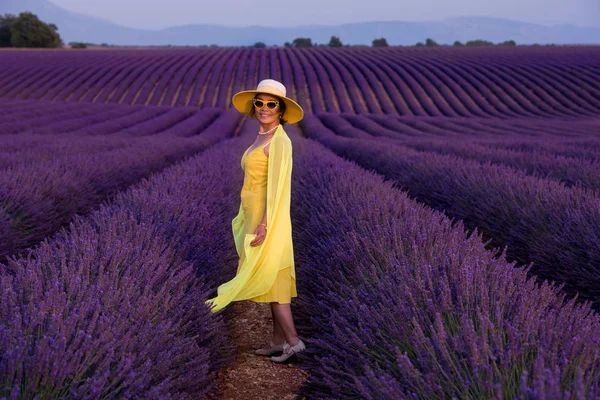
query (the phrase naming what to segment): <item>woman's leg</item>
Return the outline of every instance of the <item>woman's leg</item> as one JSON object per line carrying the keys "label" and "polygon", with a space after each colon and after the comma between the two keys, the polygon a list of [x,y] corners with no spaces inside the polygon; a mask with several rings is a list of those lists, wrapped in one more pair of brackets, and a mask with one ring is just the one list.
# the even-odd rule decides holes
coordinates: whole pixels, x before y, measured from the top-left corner
{"label": "woman's leg", "polygon": [[271,307],[271,311],[273,323],[273,338],[272,340],[273,344],[280,345],[284,343],[285,339],[285,335],[282,327],[277,318],[277,314],[274,310],[273,304],[274,305],[279,303],[270,303]]}
{"label": "woman's leg", "polygon": [[[291,346],[295,346],[299,341],[293,320],[290,304],[270,303],[274,322],[276,321],[280,328],[275,328],[275,324],[274,327],[274,332],[280,333],[280,331],[275,329],[281,329],[282,332],[285,339]],[[275,339],[275,333],[274,336]]]}

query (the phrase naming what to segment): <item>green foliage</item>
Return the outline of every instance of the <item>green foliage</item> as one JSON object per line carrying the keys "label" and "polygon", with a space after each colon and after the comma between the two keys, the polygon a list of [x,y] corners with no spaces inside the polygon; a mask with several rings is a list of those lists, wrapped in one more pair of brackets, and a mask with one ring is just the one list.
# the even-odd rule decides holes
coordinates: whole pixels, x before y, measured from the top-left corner
{"label": "green foliage", "polygon": [[5,14],[0,17],[0,47],[12,47],[12,43],[11,38],[12,38],[11,29],[12,24],[16,18],[16,16],[11,14]]}
{"label": "green foliage", "polygon": [[377,38],[372,41],[372,47],[388,47],[388,44],[386,39],[384,38]]}
{"label": "green foliage", "polygon": [[299,37],[301,38],[295,38],[292,43],[293,45],[293,47],[300,48],[306,48],[313,47],[312,40],[309,38],[305,38]]}
{"label": "green foliage", "polygon": [[58,33],[56,25],[44,23],[34,14],[30,12],[23,12],[10,23],[11,43],[13,47],[24,48],[54,48],[59,47],[63,44]]}
{"label": "green foliage", "polygon": [[87,44],[82,42],[71,42],[69,43],[72,49],[83,49],[87,48]]}
{"label": "green foliage", "polygon": [[293,47],[291,43],[289,42],[285,42],[284,45],[284,47],[289,48]]}
{"label": "green foliage", "polygon": [[330,47],[342,47],[343,45],[339,37],[335,36],[331,36],[331,38],[328,45]]}
{"label": "green foliage", "polygon": [[466,42],[466,46],[492,46],[495,44],[492,42],[484,40],[481,40],[477,39],[479,40],[468,41]]}
{"label": "green foliage", "polygon": [[266,44],[263,42],[257,42],[251,47],[258,48],[266,48]]}
{"label": "green foliage", "polygon": [[[456,39],[453,44],[454,47],[473,46],[495,46],[494,42],[479,39],[477,40],[468,41],[464,44]],[[427,38],[425,43],[419,42],[414,45],[416,47],[423,47],[428,46],[426,47],[441,46],[431,38]],[[497,46],[517,46],[516,42],[513,40],[508,40],[501,43],[498,43]]]}

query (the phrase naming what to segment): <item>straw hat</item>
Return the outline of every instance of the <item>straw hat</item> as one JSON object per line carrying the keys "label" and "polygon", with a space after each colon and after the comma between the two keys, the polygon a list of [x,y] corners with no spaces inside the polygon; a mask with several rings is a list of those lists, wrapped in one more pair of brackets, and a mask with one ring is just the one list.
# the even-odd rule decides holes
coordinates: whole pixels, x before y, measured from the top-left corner
{"label": "straw hat", "polygon": [[283,118],[289,123],[295,123],[301,120],[304,114],[303,110],[297,103],[286,96],[286,87],[281,83],[272,79],[265,79],[260,82],[255,90],[242,91],[235,94],[232,99],[232,102],[235,108],[242,113],[250,115],[253,105],[252,101],[258,93],[270,94],[279,98],[285,103],[286,109]]}

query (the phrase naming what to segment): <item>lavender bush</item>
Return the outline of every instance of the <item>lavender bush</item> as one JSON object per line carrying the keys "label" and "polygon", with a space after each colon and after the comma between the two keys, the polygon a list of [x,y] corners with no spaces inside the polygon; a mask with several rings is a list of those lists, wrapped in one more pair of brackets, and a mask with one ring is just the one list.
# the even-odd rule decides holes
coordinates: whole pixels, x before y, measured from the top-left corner
{"label": "lavender bush", "polygon": [[489,163],[509,166],[524,171],[529,174],[543,178],[551,178],[561,182],[568,186],[576,186],[592,190],[600,190],[600,161],[586,160],[579,157],[567,157],[541,152],[536,150],[529,152],[519,152],[497,149],[491,149],[475,143],[450,141],[429,141],[425,142],[407,143],[408,147],[421,151],[452,155],[457,157],[479,161],[483,164]]}
{"label": "lavender bush", "polygon": [[87,107],[82,109],[81,105],[74,110],[68,110],[68,107],[63,107],[53,112],[49,112],[36,118],[19,117],[17,120],[3,122],[0,130],[0,134],[35,133],[35,128],[41,127],[43,130],[45,126],[59,122],[65,123],[94,115],[96,107]]}
{"label": "lavender bush", "polygon": [[[101,201],[145,177],[166,167],[174,162],[194,154],[223,139],[235,129],[240,119],[240,114],[224,113],[221,119],[216,120],[200,135],[181,138],[178,133],[155,135],[136,141],[124,148],[99,153],[75,155],[41,162],[6,168],[0,176],[0,210],[11,217],[9,224],[10,241],[0,242],[0,260],[36,243],[70,221],[75,214],[89,212]],[[183,133],[187,135],[188,129],[184,127]],[[214,118],[214,113],[210,109],[209,114]]]}
{"label": "lavender bush", "polygon": [[[133,113],[140,110],[129,106],[108,107],[104,105],[101,107],[97,107],[96,111],[92,114],[77,118],[72,115],[62,116],[62,118],[57,118],[53,121],[40,123],[39,119],[28,119],[29,124],[35,123],[35,125],[28,129],[23,129],[18,124],[13,133],[22,134],[25,132],[38,135],[53,135],[58,132],[62,134],[69,133],[77,133],[89,127],[103,123],[110,120],[118,120],[122,118],[128,118]],[[64,103],[64,108],[68,108],[68,104]]]}
{"label": "lavender bush", "polygon": [[301,394],[313,398],[544,398],[595,398],[600,395],[600,319],[587,305],[565,300],[564,295],[554,287],[527,277],[527,270],[507,262],[503,255],[487,251],[478,233],[467,234],[460,222],[454,224],[442,214],[416,203],[383,179],[335,156],[321,146],[295,136],[293,140],[295,157],[292,212],[298,273],[299,295],[294,312],[308,345],[308,355],[301,360],[311,375]]}
{"label": "lavender bush", "polygon": [[476,227],[487,236],[495,247],[507,247],[508,256],[526,265],[533,261],[533,272],[543,279],[551,279],[565,284],[564,289],[572,296],[577,294],[594,302],[594,308],[600,304],[600,272],[597,267],[600,263],[600,199],[593,194],[578,188],[567,188],[557,182],[532,177],[511,168],[480,163],[432,153],[423,153],[388,142],[377,143],[335,136],[332,131],[324,127],[316,117],[308,116],[301,124],[310,137],[319,140],[340,155],[357,162],[364,168],[375,170],[409,191],[410,195],[439,210],[443,210],[451,217],[461,219],[471,229]]}
{"label": "lavender bush", "polygon": [[[40,396],[50,398],[199,398],[211,388],[219,369],[231,362],[232,348],[222,313],[212,314],[204,303],[225,277],[235,272],[236,254],[230,236],[230,222],[239,207],[238,198],[243,176],[239,168],[239,156],[249,143],[234,139],[214,146],[199,156],[170,168],[121,194],[86,218],[78,217],[54,238],[45,241],[27,258],[10,260],[7,265],[0,265],[0,376],[0,398],[30,398]],[[219,128],[231,135],[235,132],[222,123]]]}
{"label": "lavender bush", "polygon": [[[494,164],[505,165],[522,170],[532,175],[544,178],[549,177],[562,182],[568,186],[578,186],[593,190],[600,189],[600,160],[588,160],[582,157],[582,151],[573,151],[573,157],[567,157],[544,150],[540,143],[528,151],[521,151],[485,146],[482,141],[491,139],[473,127],[467,134],[463,133],[469,129],[470,122],[476,125],[478,119],[472,119],[456,124],[449,123],[442,130],[446,129],[446,135],[437,137],[430,135],[431,129],[424,128],[420,136],[414,137],[382,127],[365,115],[336,114],[322,113],[317,115],[323,124],[341,136],[348,137],[380,140],[384,138],[391,138],[408,147],[421,151],[452,155],[457,157],[476,160],[484,164],[489,162]],[[589,136],[584,136],[578,140],[563,143],[561,148],[568,147],[582,141],[589,147],[598,146],[600,142]],[[510,142],[511,138],[519,137],[507,127],[502,143]],[[546,143],[556,141],[544,134],[539,141]],[[535,119],[530,129],[535,132]],[[383,123],[384,118],[377,118]],[[511,120],[503,120],[504,124]]]}
{"label": "lavender bush", "polygon": [[80,137],[75,140],[71,134],[47,136],[23,134],[21,135],[13,135],[2,137],[2,148],[0,151],[0,169],[9,168],[17,168],[23,165],[50,161],[56,159],[75,156],[81,153],[92,154],[105,152],[124,148],[136,142],[131,137],[118,135],[87,137]]}
{"label": "lavender bush", "polygon": [[[49,113],[66,111],[63,104],[59,102],[45,102],[33,100],[24,100],[4,99],[0,98],[0,103],[2,106],[0,109],[0,123],[13,122],[24,118],[37,117],[48,115]],[[76,109],[84,107],[89,108],[89,104],[74,104],[74,109]]]}
{"label": "lavender bush", "polygon": [[592,138],[575,138],[567,140],[554,139],[546,137],[530,140],[516,137],[497,140],[488,138],[477,142],[488,147],[523,152],[538,152],[550,155],[551,154],[564,157],[577,158],[588,161],[596,162],[600,161],[600,155],[599,140]]}

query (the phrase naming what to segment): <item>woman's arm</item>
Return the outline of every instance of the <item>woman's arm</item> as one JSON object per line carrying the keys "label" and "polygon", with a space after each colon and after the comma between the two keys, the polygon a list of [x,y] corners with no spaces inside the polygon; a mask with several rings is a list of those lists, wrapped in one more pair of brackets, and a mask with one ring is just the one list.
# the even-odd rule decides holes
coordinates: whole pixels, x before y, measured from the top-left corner
{"label": "woman's arm", "polygon": [[267,209],[266,200],[265,202],[265,206],[264,210],[263,217],[260,223],[266,225],[267,223]]}
{"label": "woman's arm", "polygon": [[[289,196],[289,192],[287,195],[283,192],[290,183],[291,161],[291,145],[287,136],[275,137],[265,148],[273,151],[264,152],[269,158],[269,173],[267,191],[267,199],[262,220],[256,228],[254,233],[258,236],[251,242],[251,246],[256,246],[262,243],[266,236],[266,232],[269,227],[269,218],[275,218],[281,206],[285,202],[281,196]],[[288,213],[289,211],[289,197],[287,200]],[[269,212],[274,212],[274,215],[270,216]],[[269,207],[275,207],[270,210]]]}
{"label": "woman's arm", "polygon": [[[257,246],[261,244],[266,236],[267,224],[267,203],[265,200],[265,205],[263,213],[263,217],[261,221],[256,228],[254,232],[256,238],[249,244],[252,246]],[[267,158],[269,155],[268,149],[270,145],[270,143],[265,146],[264,151]]]}

